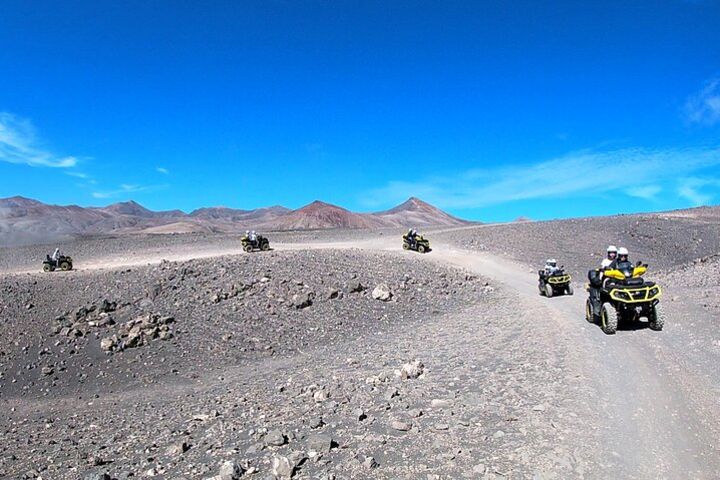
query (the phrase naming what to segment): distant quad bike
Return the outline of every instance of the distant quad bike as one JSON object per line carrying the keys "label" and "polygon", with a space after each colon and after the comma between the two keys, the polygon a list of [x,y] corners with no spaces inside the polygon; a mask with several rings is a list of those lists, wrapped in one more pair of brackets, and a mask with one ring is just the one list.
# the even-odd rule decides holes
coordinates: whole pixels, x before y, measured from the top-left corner
{"label": "distant quad bike", "polygon": [[268,238],[260,235],[256,235],[256,240],[252,241],[246,234],[241,239],[241,243],[244,251],[249,253],[255,251],[266,251],[270,250],[270,244]]}
{"label": "distant quad bike", "polygon": [[43,262],[43,272],[52,272],[58,269],[65,271],[69,271],[73,269],[72,257],[68,256],[60,255],[57,261],[53,260],[48,254]]}
{"label": "distant quad bike", "polygon": [[549,276],[544,270],[538,270],[538,287],[540,295],[544,295],[549,298],[558,295],[566,294],[572,296],[574,292],[571,283],[571,276],[563,271],[564,266],[559,268],[561,269]]}
{"label": "distant quad bike", "polygon": [[407,233],[402,236],[403,242],[403,250],[412,250],[416,251],[420,253],[425,253],[431,251],[430,242],[421,235],[416,235],[413,242]]}
{"label": "distant quad bike", "polygon": [[642,276],[647,270],[647,266],[639,262],[634,266],[629,262],[619,262],[615,269],[605,270],[601,276],[601,270],[591,270],[588,275],[590,282],[585,289],[590,293],[592,288],[598,288],[600,293],[599,302],[593,302],[592,293],[586,302],[586,320],[591,323],[599,324],[606,334],[614,334],[620,324],[628,322],[639,322],[641,318],[646,318],[649,326],[652,330],[660,331],[664,328],[665,318],[659,300],[662,294],[661,288],[653,282],[645,281]]}

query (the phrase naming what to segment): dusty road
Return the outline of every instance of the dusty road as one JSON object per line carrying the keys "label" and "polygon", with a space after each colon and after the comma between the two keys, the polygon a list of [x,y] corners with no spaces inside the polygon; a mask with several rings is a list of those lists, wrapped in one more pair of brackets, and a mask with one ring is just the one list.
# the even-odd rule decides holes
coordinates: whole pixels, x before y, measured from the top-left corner
{"label": "dusty road", "polygon": [[576,287],[576,296],[548,298],[537,296],[536,275],[527,268],[488,254],[466,252],[444,245],[436,251],[435,258],[477,272],[501,282],[516,291],[522,298],[543,308],[547,316],[538,320],[563,333],[556,338],[573,351],[585,377],[597,396],[594,403],[601,413],[602,453],[620,461],[619,478],[717,478],[720,473],[720,452],[718,444],[718,420],[717,373],[714,378],[700,375],[683,360],[683,351],[675,350],[672,331],[656,332],[645,330],[620,331],[615,336],[606,337],[599,328],[584,321],[584,291]]}

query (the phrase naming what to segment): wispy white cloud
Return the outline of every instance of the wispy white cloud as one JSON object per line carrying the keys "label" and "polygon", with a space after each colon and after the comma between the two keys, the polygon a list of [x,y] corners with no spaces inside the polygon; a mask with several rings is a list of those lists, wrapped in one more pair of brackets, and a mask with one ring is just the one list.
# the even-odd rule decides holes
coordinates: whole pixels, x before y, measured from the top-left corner
{"label": "wispy white cloud", "polygon": [[66,174],[67,175],[78,178],[83,179],[88,179],[90,178],[88,174],[82,172],[74,171],[67,171]]}
{"label": "wispy white cloud", "polygon": [[720,180],[713,178],[706,178],[691,177],[687,178],[684,178],[679,181],[677,192],[679,196],[691,202],[695,206],[708,205],[714,200],[714,194],[708,191],[707,187],[711,187],[720,188]]}
{"label": "wispy white cloud", "polygon": [[720,77],[716,77],[708,81],[698,93],[688,98],[684,106],[684,116],[689,123],[705,125],[714,125],[720,121]]}
{"label": "wispy white cloud", "polygon": [[631,188],[626,189],[625,193],[630,196],[647,200],[656,200],[658,194],[662,191],[662,187],[655,185],[650,185],[646,186],[639,186]]}
{"label": "wispy white cloud", "polygon": [[38,146],[34,127],[29,120],[20,118],[8,112],[0,112],[0,161],[16,164],[23,164],[35,167],[70,168],[75,167],[78,163],[78,158],[73,156],[59,156]]}
{"label": "wispy white cloud", "polygon": [[168,185],[148,185],[126,184],[122,184],[116,189],[110,190],[96,191],[92,193],[92,196],[97,199],[105,199],[112,198],[127,194],[133,193],[153,191],[163,189],[168,187]]}
{"label": "wispy white cloud", "polygon": [[168,169],[163,167],[156,167],[156,171],[162,174],[167,175],[170,173]]}
{"label": "wispy white cloud", "polygon": [[675,184],[679,177],[701,176],[702,170],[720,166],[720,147],[654,150],[638,148],[631,148],[600,152],[587,150],[569,153],[563,156],[538,163],[469,170],[451,176],[429,178],[415,182],[395,181],[368,193],[362,200],[368,206],[373,208],[395,204],[411,196],[418,196],[443,208],[478,208],[515,201],[548,198],[564,198],[583,194],[590,195],[610,191],[627,192],[630,186],[636,186],[635,195],[649,197],[660,192],[656,187],[670,183]]}

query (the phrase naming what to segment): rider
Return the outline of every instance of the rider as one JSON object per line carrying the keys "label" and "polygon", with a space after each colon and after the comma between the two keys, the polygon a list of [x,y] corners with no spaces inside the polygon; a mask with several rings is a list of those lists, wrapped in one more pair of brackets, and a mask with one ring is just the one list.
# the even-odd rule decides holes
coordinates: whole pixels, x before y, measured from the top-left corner
{"label": "rider", "polygon": [[[613,245],[608,246],[606,251],[607,255],[602,261],[600,267],[600,271],[596,278],[602,282],[603,275],[603,271],[607,269],[613,268],[617,260],[618,252],[618,248]],[[590,299],[593,310],[597,315],[599,313],[601,305],[601,291],[599,285],[591,283],[588,290]]]}
{"label": "rider", "polygon": [[607,257],[601,261],[601,269],[605,269],[610,267],[616,260],[618,255],[618,249],[615,245],[610,245],[607,249]]}
{"label": "rider", "polygon": [[620,247],[618,250],[617,255],[617,263],[624,262],[628,262],[629,260],[629,253],[628,249],[624,247]]}
{"label": "rider", "polygon": [[416,243],[416,239],[417,233],[414,229],[410,228],[408,231],[407,236],[409,242],[412,247],[414,248]]}
{"label": "rider", "polygon": [[61,255],[60,249],[58,248],[57,247],[51,257],[51,259],[56,265]]}
{"label": "rider", "polygon": [[550,276],[556,273],[560,270],[557,266],[557,262],[556,259],[552,258],[551,259],[547,259],[544,269],[546,276]]}
{"label": "rider", "polygon": [[249,239],[253,244],[256,243],[257,239],[257,236],[255,230],[251,231],[249,235]]}

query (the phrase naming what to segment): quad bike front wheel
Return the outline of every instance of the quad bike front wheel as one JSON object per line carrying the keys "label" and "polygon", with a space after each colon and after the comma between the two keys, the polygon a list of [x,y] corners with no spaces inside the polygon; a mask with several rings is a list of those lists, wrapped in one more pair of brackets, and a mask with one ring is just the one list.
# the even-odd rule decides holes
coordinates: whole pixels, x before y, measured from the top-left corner
{"label": "quad bike front wheel", "polygon": [[618,324],[618,316],[616,313],[614,308],[608,303],[604,303],[601,308],[601,326],[604,333],[610,335],[615,334],[617,330]]}
{"label": "quad bike front wheel", "polygon": [[426,249],[424,245],[418,245],[417,250],[420,253],[425,253]]}
{"label": "quad bike front wheel", "polygon": [[566,289],[566,294],[570,296],[571,296],[575,293],[574,292],[572,285],[568,284],[568,285]]}
{"label": "quad bike front wheel", "polygon": [[545,293],[546,297],[550,298],[552,297],[554,293],[552,285],[548,284],[546,284],[545,287]]}
{"label": "quad bike front wheel", "polygon": [[251,245],[248,244],[243,247],[243,250],[248,253],[252,252],[253,249]]}
{"label": "quad bike front wheel", "polygon": [[263,251],[268,251],[270,248],[269,242],[268,244],[267,242],[262,244],[261,249]]}
{"label": "quad bike front wheel", "polygon": [[407,243],[403,242],[403,247],[402,245],[403,250],[408,250],[410,249],[410,245]]}
{"label": "quad bike front wheel", "polygon": [[60,269],[63,271],[67,271],[71,270],[72,267],[70,263],[68,262],[62,262],[60,265]]}
{"label": "quad bike front wheel", "polygon": [[659,303],[650,308],[649,317],[649,326],[652,330],[659,331],[663,329],[665,321],[664,311]]}

